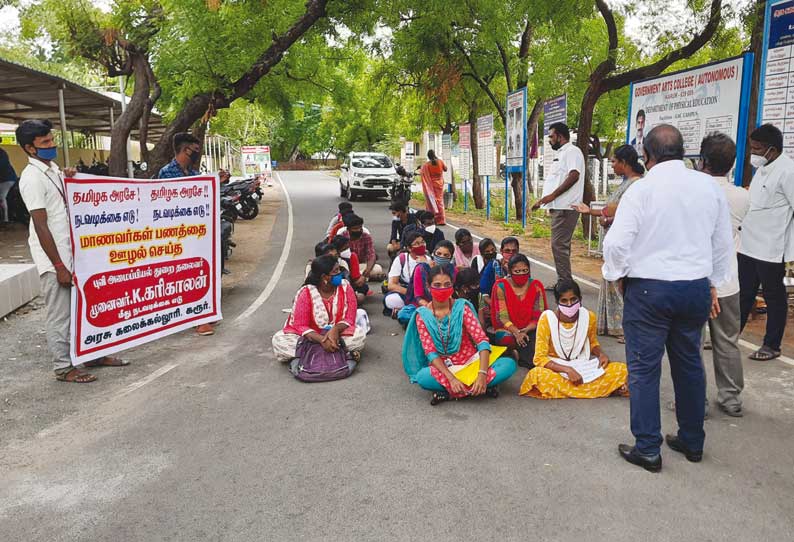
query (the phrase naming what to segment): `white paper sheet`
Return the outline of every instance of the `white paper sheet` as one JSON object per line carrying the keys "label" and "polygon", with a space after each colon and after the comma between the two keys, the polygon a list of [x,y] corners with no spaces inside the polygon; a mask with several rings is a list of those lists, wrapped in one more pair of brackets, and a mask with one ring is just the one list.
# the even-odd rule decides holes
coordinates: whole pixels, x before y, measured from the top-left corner
{"label": "white paper sheet", "polygon": [[[575,360],[569,361],[552,358],[552,360],[559,364],[569,366],[578,372],[582,378],[583,383],[588,383],[594,381],[606,372],[600,367],[598,358],[592,358],[588,360]],[[566,374],[562,374],[563,378],[568,378]]]}

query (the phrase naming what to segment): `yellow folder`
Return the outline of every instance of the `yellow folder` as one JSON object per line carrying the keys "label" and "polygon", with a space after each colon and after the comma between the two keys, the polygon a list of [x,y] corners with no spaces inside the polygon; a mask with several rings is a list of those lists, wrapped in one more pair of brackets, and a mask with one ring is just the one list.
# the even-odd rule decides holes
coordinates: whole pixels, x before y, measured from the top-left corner
{"label": "yellow folder", "polygon": [[[477,378],[480,365],[479,360],[479,352],[465,364],[449,367],[450,372],[454,374],[457,379],[467,386],[471,386]],[[491,345],[489,362],[489,366],[493,364],[496,360],[502,356],[506,350],[507,347]]]}

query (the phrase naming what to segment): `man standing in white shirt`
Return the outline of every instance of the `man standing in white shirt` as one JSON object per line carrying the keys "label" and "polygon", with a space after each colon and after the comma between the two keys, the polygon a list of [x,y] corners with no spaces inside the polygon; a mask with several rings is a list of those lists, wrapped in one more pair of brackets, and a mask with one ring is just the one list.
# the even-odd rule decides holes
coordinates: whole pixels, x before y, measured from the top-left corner
{"label": "man standing in white shirt", "polygon": [[751,163],[756,170],[749,188],[750,208],[741,225],[741,240],[738,257],[739,280],[741,288],[741,326],[743,330],[753,307],[760,284],[767,307],[766,331],[761,349],[750,355],[751,359],[765,361],[778,357],[785,328],[788,310],[786,289],[783,282],[785,274],[785,262],[794,260],[794,161],[782,153],[783,137],[779,129],[770,124],[764,124],[750,134]]}
{"label": "man standing in white shirt", "polygon": [[[709,329],[711,336],[715,377],[718,393],[718,407],[727,414],[734,417],[742,417],[742,402],[740,396],[744,384],[741,356],[738,344],[740,332],[740,290],[737,261],[735,256],[732,261],[731,281],[717,289],[718,302],[709,321]],[[738,249],[741,224],[749,208],[750,200],[748,191],[734,184],[727,176],[733,167],[736,155],[736,146],[730,137],[721,133],[712,133],[703,139],[700,150],[700,170],[712,176],[724,192],[729,206],[734,248]]]}
{"label": "man standing in white shirt", "polygon": [[705,376],[700,349],[702,330],[717,302],[716,290],[730,281],[734,252],[729,210],[724,191],[706,174],[688,169],[683,162],[684,144],[682,134],[672,125],[659,125],[647,134],[643,143],[647,175],[633,184],[624,195],[614,221],[604,241],[604,279],[611,281],[621,281],[625,300],[624,325],[630,391],[631,429],[636,441],[634,446],[621,444],[618,451],[625,460],[653,472],[661,471],[662,464],[660,451],[662,441],[659,396],[662,357],[667,350],[674,386],[678,435],[667,435],[668,446],[694,462],[701,461],[705,436],[703,425],[705,410]]}
{"label": "man standing in white shirt", "polygon": [[[16,140],[29,157],[28,164],[21,173],[19,185],[20,193],[31,216],[29,243],[31,254],[40,275],[41,286],[47,308],[46,327],[48,347],[53,357],[53,367],[57,379],[64,382],[85,383],[94,381],[97,377],[71,365],[70,349],[71,295],[73,265],[69,223],[63,176],[56,163],[57,151],[52,132],[52,124],[46,120],[25,120],[16,129]],[[98,360],[87,363],[84,366],[119,366],[129,364],[116,358],[104,357]],[[77,172],[69,167],[65,172],[67,176],[72,176]]]}
{"label": "man standing in white shirt", "polygon": [[542,205],[548,205],[551,216],[551,245],[558,281],[562,279],[572,279],[570,256],[571,250],[571,242],[579,217],[578,211],[574,210],[574,206],[582,202],[584,189],[585,169],[585,161],[581,150],[570,143],[570,134],[568,126],[563,123],[554,123],[549,128],[549,142],[556,155],[556,166],[553,174],[547,181],[554,189],[534,204],[532,210],[537,210]]}

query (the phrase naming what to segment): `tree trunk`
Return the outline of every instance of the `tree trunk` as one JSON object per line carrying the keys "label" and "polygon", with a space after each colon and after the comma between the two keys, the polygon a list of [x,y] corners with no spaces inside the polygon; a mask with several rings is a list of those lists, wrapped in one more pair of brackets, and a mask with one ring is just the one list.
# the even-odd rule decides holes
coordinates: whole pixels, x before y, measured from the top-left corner
{"label": "tree trunk", "polygon": [[149,99],[150,86],[146,71],[147,62],[144,53],[137,51],[129,51],[133,67],[134,81],[134,88],[132,96],[124,111],[115,121],[111,133],[111,147],[108,161],[109,175],[117,177],[125,177],[127,173],[127,163],[129,159],[127,153],[127,143],[131,132],[141,119]]}
{"label": "tree trunk", "polygon": [[483,209],[485,206],[482,182],[479,173],[477,138],[477,108],[472,105],[469,109],[468,121],[470,125],[471,139],[471,156],[473,176],[472,190],[475,207],[477,209]]}
{"label": "tree trunk", "polygon": [[510,175],[510,186],[512,190],[515,209],[515,216],[517,220],[521,220],[523,188],[522,176],[520,172],[512,172]]}
{"label": "tree trunk", "polygon": [[[766,0],[757,0],[755,8],[755,22],[752,32],[750,49],[754,54],[754,59],[752,79],[748,116],[748,131],[746,135],[749,140],[750,133],[756,128],[756,123],[759,93],[759,84],[762,61],[764,18]],[[748,187],[752,178],[752,168],[750,162],[750,150],[749,145],[746,145],[744,167],[742,178],[743,186]],[[743,137],[740,133],[739,137]]]}
{"label": "tree trunk", "polygon": [[[538,132],[539,119],[543,109],[543,98],[538,98],[535,103],[528,118],[527,131],[527,137],[526,141],[528,161],[531,154],[531,149]],[[533,178],[530,171],[527,172],[527,187],[528,191],[533,192]],[[539,146],[541,143],[539,140]]]}

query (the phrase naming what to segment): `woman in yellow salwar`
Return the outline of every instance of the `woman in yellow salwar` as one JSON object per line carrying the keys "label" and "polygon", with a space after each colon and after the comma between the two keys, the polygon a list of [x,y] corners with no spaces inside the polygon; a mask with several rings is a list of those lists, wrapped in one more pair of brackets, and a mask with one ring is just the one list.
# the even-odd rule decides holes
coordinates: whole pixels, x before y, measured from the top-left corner
{"label": "woman in yellow salwar", "polygon": [[575,398],[598,398],[613,395],[628,396],[627,368],[624,363],[611,362],[601,348],[597,338],[595,314],[581,306],[581,292],[577,283],[569,279],[561,279],[555,287],[554,294],[558,307],[556,311],[547,310],[541,316],[537,327],[534,360],[535,367],[529,371],[521,386],[519,394],[542,399]]}

